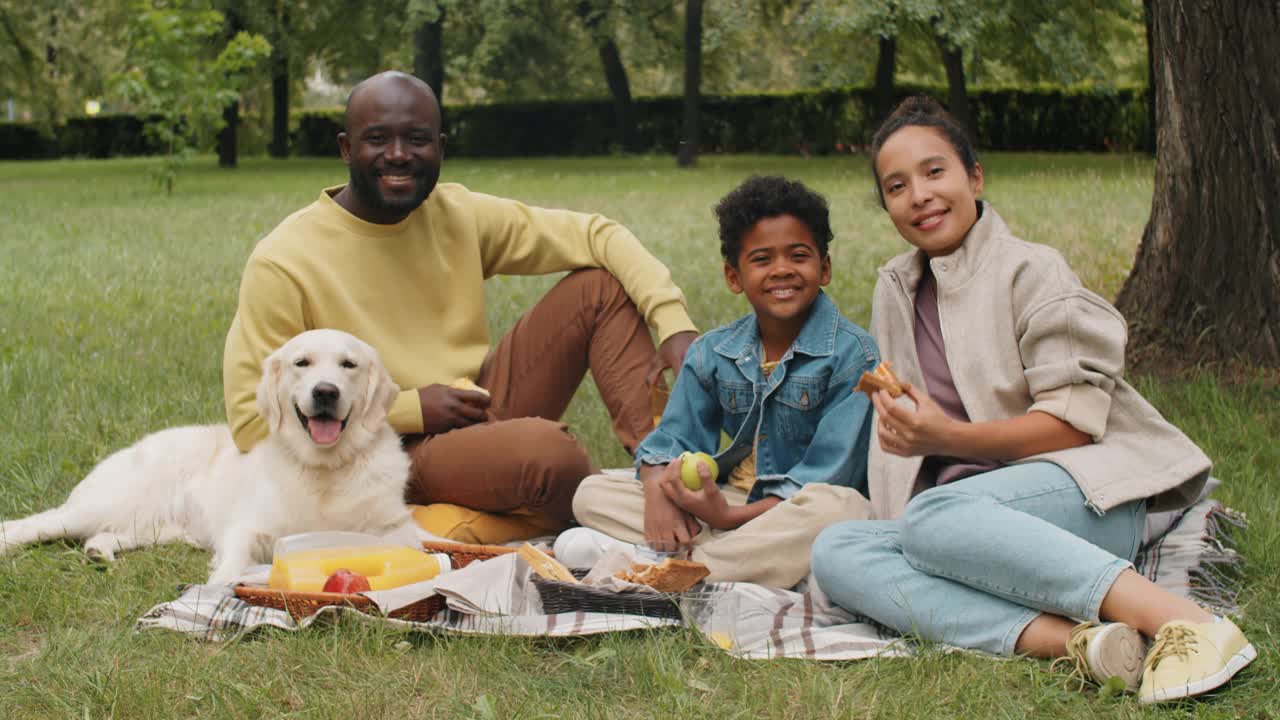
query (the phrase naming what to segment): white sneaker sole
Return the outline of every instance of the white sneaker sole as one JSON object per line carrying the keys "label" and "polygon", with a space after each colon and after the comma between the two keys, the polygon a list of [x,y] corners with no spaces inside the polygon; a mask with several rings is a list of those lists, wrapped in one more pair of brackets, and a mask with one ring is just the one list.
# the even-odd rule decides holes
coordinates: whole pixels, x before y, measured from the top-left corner
{"label": "white sneaker sole", "polygon": [[1198,681],[1179,686],[1161,689],[1140,695],[1139,704],[1149,704],[1195,696],[1209,692],[1225,684],[1237,673],[1252,662],[1258,656],[1253,644],[1248,644],[1229,659],[1223,669]]}
{"label": "white sneaker sole", "polygon": [[1117,676],[1124,680],[1127,692],[1135,692],[1139,689],[1146,652],[1146,644],[1140,633],[1130,626],[1122,623],[1111,623],[1104,626],[1089,643],[1086,660],[1091,673],[1099,684],[1105,684],[1110,677]]}

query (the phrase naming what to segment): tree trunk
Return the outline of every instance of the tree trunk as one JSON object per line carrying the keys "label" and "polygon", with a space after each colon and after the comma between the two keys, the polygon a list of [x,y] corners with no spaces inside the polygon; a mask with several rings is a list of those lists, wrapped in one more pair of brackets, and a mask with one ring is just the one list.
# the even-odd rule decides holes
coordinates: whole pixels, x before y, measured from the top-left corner
{"label": "tree trunk", "polygon": [[290,98],[288,45],[290,36],[288,9],[282,8],[277,19],[276,31],[272,40],[271,64],[273,117],[272,138],[269,148],[269,153],[272,157],[285,158],[289,153],[289,110]]}
{"label": "tree trunk", "polygon": [[876,68],[873,93],[874,115],[877,124],[885,118],[892,111],[894,104],[894,84],[896,65],[896,36],[879,36],[879,50]]}
{"label": "tree trunk", "polygon": [[1154,71],[1155,67],[1154,48],[1152,33],[1152,0],[1143,0],[1144,14],[1144,21],[1146,34],[1148,69],[1148,82],[1146,95],[1148,114],[1148,125],[1146,137],[1146,150],[1151,153],[1155,153],[1157,120],[1156,111]]}
{"label": "tree trunk", "polygon": [[684,99],[682,137],[678,152],[678,167],[692,167],[696,162],[698,138],[700,130],[700,92],[703,0],[686,0],[685,35],[684,55],[685,59]]}
{"label": "tree trunk", "polygon": [[46,62],[49,68],[50,77],[56,77],[57,57],[57,51],[53,41],[57,35],[57,15],[51,13],[49,20],[49,40],[46,45]]}
{"label": "tree trunk", "polygon": [[[224,107],[223,112],[224,127],[219,131],[217,139],[218,163],[221,168],[236,168],[238,163],[238,129],[240,104],[238,99]],[[224,14],[226,22],[226,40],[230,41],[240,32],[244,29],[244,23],[239,13],[232,9],[227,9]]]}
{"label": "tree trunk", "polygon": [[948,108],[950,112],[966,131],[973,142],[977,143],[976,128],[972,121],[967,94],[963,61],[963,51],[943,35],[937,33],[935,37],[947,75],[949,95]]}
{"label": "tree trunk", "polygon": [[436,21],[422,23],[414,32],[414,74],[432,88],[442,106],[444,101],[444,67],[443,26],[445,19],[445,11],[442,7]]}
{"label": "tree trunk", "polygon": [[613,38],[601,31],[601,26],[607,18],[610,9],[608,5],[601,6],[587,0],[582,0],[575,6],[575,13],[596,43],[606,82],[613,100],[619,141],[625,151],[636,151],[638,147],[634,110],[627,73],[616,43]]}
{"label": "tree trunk", "polygon": [[1151,215],[1138,248],[1133,268],[1116,302],[1129,320],[1136,358],[1155,350],[1187,366],[1202,360],[1241,360],[1254,365],[1280,368],[1280,195],[1275,192],[1275,179],[1280,176],[1280,83],[1272,35],[1280,23],[1280,4],[1253,0],[1223,0],[1212,3],[1169,0],[1150,4],[1157,128],[1154,191]]}
{"label": "tree trunk", "polygon": [[219,167],[228,168],[236,168],[238,163],[238,147],[239,101],[235,101],[224,108],[223,113],[224,127],[219,131],[217,142]]}
{"label": "tree trunk", "polygon": [[638,151],[637,133],[634,110],[628,77],[617,46],[612,38],[606,38],[599,44],[599,53],[607,83],[614,103],[615,115],[619,133],[619,139],[624,150],[631,152]]}

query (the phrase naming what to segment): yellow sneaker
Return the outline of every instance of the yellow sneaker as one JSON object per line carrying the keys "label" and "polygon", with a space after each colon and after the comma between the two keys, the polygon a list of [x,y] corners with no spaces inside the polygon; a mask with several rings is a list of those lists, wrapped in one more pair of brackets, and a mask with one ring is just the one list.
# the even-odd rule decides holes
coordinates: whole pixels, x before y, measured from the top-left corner
{"label": "yellow sneaker", "polygon": [[1102,686],[1112,677],[1119,677],[1124,682],[1126,691],[1132,692],[1138,689],[1146,653],[1145,641],[1135,629],[1123,623],[1109,623],[1100,625],[1087,622],[1073,628],[1067,644],[1067,655],[1054,661],[1054,665],[1071,662],[1074,666],[1071,676],[1079,680],[1082,690],[1087,681]]}
{"label": "yellow sneaker", "polygon": [[1139,696],[1139,703],[1147,704],[1188,697],[1208,692],[1223,685],[1257,656],[1255,649],[1236,625],[1224,617],[1215,622],[1195,623],[1184,621],[1170,621],[1161,627],[1145,663]]}

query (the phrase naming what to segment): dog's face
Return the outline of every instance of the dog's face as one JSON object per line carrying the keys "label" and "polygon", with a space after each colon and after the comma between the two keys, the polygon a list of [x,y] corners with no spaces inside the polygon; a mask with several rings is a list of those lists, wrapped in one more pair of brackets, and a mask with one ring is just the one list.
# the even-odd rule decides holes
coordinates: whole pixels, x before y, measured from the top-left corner
{"label": "dog's face", "polygon": [[266,359],[257,395],[259,410],[273,436],[281,436],[304,462],[330,464],[327,458],[339,459],[343,447],[362,446],[383,426],[399,389],[391,379],[373,348],[350,334],[335,330],[314,330],[299,334]]}

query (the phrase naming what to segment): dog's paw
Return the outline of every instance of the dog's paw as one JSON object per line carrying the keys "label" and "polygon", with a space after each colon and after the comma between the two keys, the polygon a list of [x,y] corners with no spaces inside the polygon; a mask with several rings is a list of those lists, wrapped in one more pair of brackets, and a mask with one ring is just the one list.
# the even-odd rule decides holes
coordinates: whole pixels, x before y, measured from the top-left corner
{"label": "dog's paw", "polygon": [[104,564],[114,562],[114,554],[109,550],[103,548],[93,547],[87,547],[84,552],[87,559],[93,563]]}
{"label": "dog's paw", "polygon": [[117,542],[114,536],[102,535],[96,535],[85,542],[84,551],[86,558],[93,563],[105,564],[114,562],[116,558],[115,553]]}

